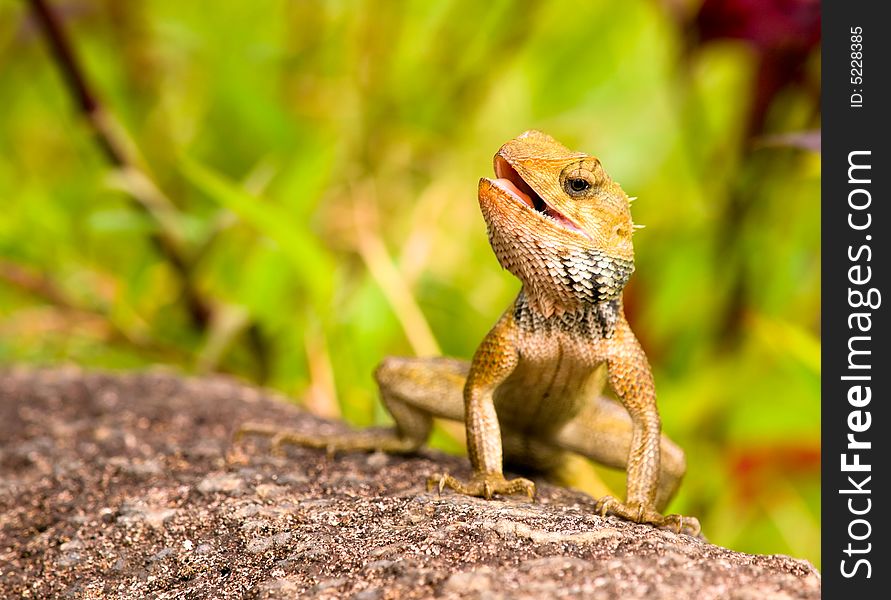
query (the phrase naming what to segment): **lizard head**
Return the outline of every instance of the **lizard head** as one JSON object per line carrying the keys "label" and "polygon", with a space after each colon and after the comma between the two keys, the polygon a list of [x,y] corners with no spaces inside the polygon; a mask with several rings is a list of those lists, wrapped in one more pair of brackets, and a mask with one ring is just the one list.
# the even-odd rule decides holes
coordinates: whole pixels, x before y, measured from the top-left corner
{"label": "lizard head", "polygon": [[597,158],[570,150],[546,134],[533,130],[524,133],[503,145],[494,157],[495,179],[482,178],[479,185],[479,202],[486,222],[490,242],[501,265],[521,280],[528,299],[547,316],[574,310],[583,304],[613,301],[618,298],[633,269],[632,222],[627,194],[606,173]]}

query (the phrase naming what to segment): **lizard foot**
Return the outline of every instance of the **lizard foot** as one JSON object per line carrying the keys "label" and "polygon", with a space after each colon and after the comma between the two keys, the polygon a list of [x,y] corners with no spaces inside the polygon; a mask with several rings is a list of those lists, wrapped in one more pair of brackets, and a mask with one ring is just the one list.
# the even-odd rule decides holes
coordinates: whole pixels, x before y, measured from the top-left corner
{"label": "lizard foot", "polygon": [[440,494],[444,488],[448,487],[461,494],[490,499],[496,494],[508,495],[522,493],[533,499],[535,494],[535,484],[530,480],[523,478],[507,479],[500,473],[475,473],[469,482],[465,484],[448,474],[443,473],[430,476],[427,481],[428,492],[437,487]]}
{"label": "lizard foot", "polygon": [[685,533],[697,537],[701,537],[701,527],[699,521],[694,517],[683,516],[678,514],[663,515],[641,503],[624,504],[612,496],[604,496],[597,501],[597,509],[602,517],[611,514],[638,523],[649,524],[656,527],[670,529],[678,533]]}
{"label": "lizard foot", "polygon": [[280,455],[284,453],[283,446],[292,445],[322,449],[330,456],[339,451],[380,451],[392,453],[409,453],[417,450],[417,444],[408,439],[397,436],[393,430],[372,429],[342,434],[324,435],[315,435],[263,424],[246,423],[237,430],[234,437],[236,441],[248,435],[259,435],[269,437],[272,454]]}

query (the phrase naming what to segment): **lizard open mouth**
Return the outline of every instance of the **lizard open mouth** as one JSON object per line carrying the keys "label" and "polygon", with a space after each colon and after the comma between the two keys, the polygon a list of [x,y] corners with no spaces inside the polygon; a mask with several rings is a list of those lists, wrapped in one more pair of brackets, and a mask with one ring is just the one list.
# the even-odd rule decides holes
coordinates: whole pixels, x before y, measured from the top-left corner
{"label": "lizard open mouth", "polygon": [[540,214],[553,220],[568,229],[589,237],[586,233],[564,215],[548,204],[519,174],[505,159],[497,155],[494,162],[496,179],[492,181],[493,185]]}

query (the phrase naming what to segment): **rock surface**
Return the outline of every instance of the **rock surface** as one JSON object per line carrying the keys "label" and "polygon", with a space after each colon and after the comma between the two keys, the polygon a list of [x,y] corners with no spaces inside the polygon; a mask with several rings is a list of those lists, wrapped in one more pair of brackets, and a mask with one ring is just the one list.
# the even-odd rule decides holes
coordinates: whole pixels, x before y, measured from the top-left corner
{"label": "rock surface", "polygon": [[280,397],[221,378],[187,379],[167,373],[110,374],[61,369],[0,371],[0,597],[49,598],[352,598],[359,600],[398,598],[585,598],[753,599],[820,598],[820,575],[806,562],[785,557],[741,554],[686,536],[594,515],[591,497],[540,483],[536,503],[519,500],[484,501],[445,493],[440,497],[423,490],[425,475],[445,469],[460,476],[468,475],[466,460],[429,452],[409,458],[372,454],[347,454],[331,459],[322,451],[294,448],[281,458],[268,452],[268,440],[253,437],[233,444],[232,433],[244,420],[261,421],[311,431],[340,431],[341,426],[309,416]]}

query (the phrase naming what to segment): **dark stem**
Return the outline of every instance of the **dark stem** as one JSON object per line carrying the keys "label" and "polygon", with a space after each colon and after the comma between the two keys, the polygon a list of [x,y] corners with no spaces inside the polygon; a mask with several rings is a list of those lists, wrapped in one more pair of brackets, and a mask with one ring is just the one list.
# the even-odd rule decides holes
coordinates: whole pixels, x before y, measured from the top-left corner
{"label": "dark stem", "polygon": [[75,102],[93,128],[98,142],[109,161],[119,167],[128,166],[129,162],[123,150],[101,124],[102,108],[97,98],[90,90],[81,68],[56,14],[44,0],[27,0],[31,6],[32,12],[42,29],[55,61]]}
{"label": "dark stem", "polygon": [[[33,14],[43,32],[55,62],[62,75],[68,90],[81,113],[91,127],[98,145],[111,164],[118,168],[143,171],[128,151],[127,146],[112,126],[112,121],[97,96],[91,88],[58,16],[45,0],[27,0]],[[151,235],[151,242],[179,276],[184,300],[191,320],[200,330],[205,331],[211,322],[212,305],[196,290],[191,277],[191,262],[186,259],[171,233],[164,229],[164,223],[158,220],[144,199],[133,196],[134,205],[158,225],[157,232]],[[255,322],[249,328],[249,340],[259,363],[258,368],[260,379],[264,378],[267,370],[265,344]]]}

